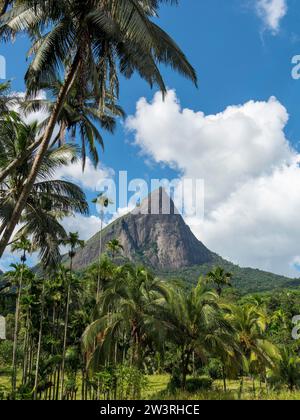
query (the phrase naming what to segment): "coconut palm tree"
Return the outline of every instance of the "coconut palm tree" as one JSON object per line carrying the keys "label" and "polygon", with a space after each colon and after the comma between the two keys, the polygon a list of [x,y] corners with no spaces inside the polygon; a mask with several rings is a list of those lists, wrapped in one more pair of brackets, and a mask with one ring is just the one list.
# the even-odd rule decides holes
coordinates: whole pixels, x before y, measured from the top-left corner
{"label": "coconut palm tree", "polygon": [[[66,237],[66,232],[58,221],[64,217],[76,212],[83,214],[88,214],[88,205],[81,189],[70,182],[54,179],[55,171],[77,159],[77,151],[71,146],[66,145],[62,147],[48,150],[45,156],[37,178],[20,219],[22,225],[15,237],[23,234],[31,238],[34,248],[39,249],[41,259],[45,266],[59,263],[60,257],[59,242]],[[39,125],[35,122],[28,125],[21,121],[17,115],[7,119],[5,129],[0,123],[0,129],[5,136],[0,139],[0,167],[4,166],[14,159],[19,150],[26,150],[27,146],[34,143],[39,131]],[[12,215],[14,208],[35,158],[35,153],[32,153],[20,168],[15,169],[5,181],[0,184],[0,209],[1,231],[3,232]]]}
{"label": "coconut palm tree", "polygon": [[220,297],[222,293],[222,291],[223,287],[231,287],[231,282],[233,275],[230,273],[226,272],[223,268],[219,267],[217,267],[212,271],[207,274],[207,277],[209,281],[213,283],[216,287],[217,292]]}
{"label": "coconut palm tree", "polygon": [[[99,163],[99,156],[97,145],[100,145],[104,150],[104,141],[98,126],[112,133],[113,133],[116,125],[115,117],[124,117],[124,113],[120,106],[109,103],[106,103],[103,111],[99,111],[98,105],[95,101],[90,91],[79,91],[75,84],[68,94],[65,102],[57,121],[59,129],[57,134],[52,142],[52,146],[56,145],[60,146],[66,143],[69,137],[73,143],[78,133],[81,141],[81,150],[83,169],[85,168],[87,151],[89,148],[89,153],[95,166]],[[18,99],[17,105],[20,112],[24,113],[25,116],[32,113],[39,112],[44,112],[47,116],[40,124],[41,130],[46,126],[55,105],[54,98],[57,96],[62,83],[57,75],[53,75],[53,80],[48,80],[41,84],[41,89],[49,91],[50,99],[34,98],[28,98],[25,100]],[[0,170],[0,182],[2,182],[13,170],[24,162],[33,151],[37,150],[42,139],[41,135],[31,146],[24,150],[20,151],[14,160]],[[5,106],[5,110],[9,108],[8,104],[12,104],[17,101],[12,97],[8,98],[4,95],[5,89],[3,85],[3,95],[1,95],[1,90],[2,86],[0,84],[0,116],[1,114],[1,105]]]}
{"label": "coconut palm tree", "polygon": [[[152,86],[157,84],[162,92],[167,92],[157,64],[166,64],[196,82],[195,72],[178,46],[164,31],[153,22],[152,18],[157,15],[160,3],[168,1],[150,0],[110,0],[103,2],[96,0],[89,0],[83,9],[81,2],[53,1],[42,2],[35,0],[21,0],[12,4],[12,8],[0,19],[0,34],[6,38],[13,36],[20,32],[26,31],[33,41],[31,52],[33,58],[25,78],[29,94],[36,92],[40,87],[40,83],[60,68],[65,69],[64,80],[35,158],[30,172],[16,203],[13,213],[0,241],[0,257],[1,257],[20,218],[36,179],[45,154],[48,150],[55,127],[68,94],[74,83],[78,82],[84,92],[90,83],[93,87],[93,93],[98,102],[101,111],[108,96],[114,103],[119,91],[118,70],[128,78],[136,71]],[[174,4],[173,0],[168,3]]]}
{"label": "coconut palm tree", "polygon": [[255,377],[258,374],[265,377],[266,368],[271,368],[278,358],[278,348],[266,338],[266,333],[269,321],[267,315],[264,310],[255,306],[250,305],[234,306],[229,307],[227,319],[233,327],[236,333],[236,338],[240,346],[242,355],[241,362],[243,372],[253,377],[253,386]]}
{"label": "coconut palm tree", "polygon": [[115,257],[120,251],[124,250],[124,248],[122,244],[121,244],[119,240],[115,239],[112,239],[114,240],[109,241],[106,246],[107,250],[112,254],[113,261],[115,258]]}
{"label": "coconut palm tree", "polygon": [[12,93],[11,90],[11,83],[12,82],[8,81],[6,82],[0,83],[0,120],[2,120],[8,114],[9,114],[10,110],[13,106],[18,104],[19,100],[19,98]]}
{"label": "coconut palm tree", "polygon": [[280,358],[273,368],[270,372],[268,379],[271,385],[278,386],[287,385],[290,391],[294,392],[293,391],[300,388],[300,357],[287,348],[282,348],[280,352]]}
{"label": "coconut palm tree", "polygon": [[[127,265],[127,266],[116,268],[115,276],[102,295],[99,304],[101,308],[100,317],[91,324],[86,330],[83,336],[83,348],[88,357],[88,364],[91,369],[97,369],[101,363],[105,363],[106,360],[116,360],[116,344],[121,337],[127,336],[131,347],[131,363],[141,369],[143,361],[143,352],[149,340],[154,341],[158,344],[163,342],[162,337],[162,331],[160,321],[159,305],[168,293],[168,289],[165,283],[154,277],[145,268],[137,268]],[[95,348],[95,341],[97,344]]]}
{"label": "coconut palm tree", "polygon": [[[99,155],[97,145],[104,149],[104,142],[99,127],[113,134],[116,124],[115,117],[126,117],[121,107],[109,101],[105,101],[103,110],[99,110],[99,105],[95,99],[90,85],[83,92],[77,81],[69,91],[64,104],[58,118],[59,130],[52,144],[57,144],[60,146],[68,140],[68,131],[72,140],[76,140],[77,134],[79,134],[81,147],[83,166],[83,170],[85,167],[87,154],[86,150],[89,149],[90,155],[95,166],[99,163]],[[58,77],[54,75],[52,80],[47,80],[39,86],[44,91],[48,91],[50,95],[50,99],[32,98],[28,98],[24,101],[20,103],[20,108],[25,114],[42,111],[49,115],[43,122],[43,126],[46,126],[55,106],[55,99],[58,95],[63,83]]]}
{"label": "coconut palm tree", "polygon": [[186,386],[186,380],[189,370],[189,366],[193,354],[197,355],[204,363],[207,359],[208,355],[215,351],[217,338],[219,347],[221,341],[228,345],[230,341],[229,337],[233,330],[229,323],[225,321],[221,311],[218,295],[214,291],[210,290],[206,281],[200,278],[198,285],[189,292],[186,292],[180,289],[173,289],[168,299],[164,309],[161,320],[161,328],[164,328],[170,341],[176,345],[180,351],[180,357],[181,385],[184,390]]}
{"label": "coconut palm tree", "polygon": [[65,320],[64,329],[63,352],[62,356],[61,383],[61,399],[63,399],[64,391],[64,381],[65,365],[67,342],[67,337],[69,322],[69,313],[70,305],[71,289],[73,274],[73,260],[76,254],[76,248],[79,247],[84,248],[84,241],[80,240],[78,231],[75,233],[69,233],[68,238],[63,241],[64,245],[68,245],[70,248],[69,252],[70,262],[70,266],[69,275],[66,276],[67,280],[67,294],[66,303]]}

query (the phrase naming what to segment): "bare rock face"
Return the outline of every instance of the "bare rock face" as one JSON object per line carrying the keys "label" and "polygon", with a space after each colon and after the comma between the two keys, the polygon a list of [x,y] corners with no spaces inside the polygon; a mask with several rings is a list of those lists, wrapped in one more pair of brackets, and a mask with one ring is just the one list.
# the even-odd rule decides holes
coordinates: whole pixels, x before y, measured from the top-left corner
{"label": "bare rock face", "polygon": [[[173,202],[162,189],[160,189],[151,194],[145,201],[131,213],[119,219],[106,228],[102,234],[103,240],[103,250],[108,242],[113,239],[118,239],[124,248],[123,257],[132,262],[138,264],[142,264],[155,270],[171,271],[183,268],[212,262],[214,258],[214,254],[207,249],[193,234],[190,229],[185,223],[182,217],[177,211]],[[100,232],[88,241],[83,249],[78,251],[74,260],[74,268],[79,269],[84,268],[97,260],[99,256],[100,244]]]}

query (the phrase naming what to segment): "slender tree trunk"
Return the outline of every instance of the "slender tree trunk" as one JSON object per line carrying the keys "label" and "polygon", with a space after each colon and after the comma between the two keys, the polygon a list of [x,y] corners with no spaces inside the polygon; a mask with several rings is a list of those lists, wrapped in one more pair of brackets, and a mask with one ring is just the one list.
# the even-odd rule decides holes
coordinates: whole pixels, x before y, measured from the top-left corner
{"label": "slender tree trunk", "polygon": [[186,355],[185,353],[183,349],[182,358],[182,388],[185,392],[186,388],[186,384],[188,372],[188,368],[190,360],[191,352],[189,351],[187,351]]}
{"label": "slender tree trunk", "polygon": [[57,376],[56,391],[55,400],[58,400],[59,399],[59,395],[60,381],[61,370],[62,369],[58,368]]}
{"label": "slender tree trunk", "polygon": [[44,301],[45,285],[43,284],[42,294],[41,299],[42,299],[41,306],[40,325],[39,332],[38,347],[37,351],[36,368],[35,374],[34,393],[34,400],[37,400],[38,379],[39,372],[40,356],[41,352],[42,336],[43,331],[44,311]]}
{"label": "slender tree trunk", "polygon": [[255,380],[255,376],[252,377],[252,382],[253,390],[254,398],[256,395],[256,387]]}
{"label": "slender tree trunk", "polygon": [[85,369],[86,368],[82,367],[82,380],[81,393],[81,397],[83,401],[85,398]]}
{"label": "slender tree trunk", "polygon": [[242,376],[240,383],[239,396],[239,400],[241,400],[243,396],[244,388],[244,376]]}
{"label": "slender tree trunk", "polygon": [[12,368],[12,392],[14,396],[16,391],[17,373],[17,368],[16,353],[17,349],[18,333],[19,323],[20,303],[22,290],[24,270],[25,266],[23,261],[22,265],[20,278],[17,297],[16,306],[15,321],[14,336],[13,347]]}
{"label": "slender tree trunk", "polygon": [[28,366],[26,374],[26,381],[27,383],[27,379],[31,377],[32,372],[33,358],[33,339],[34,338],[30,337],[29,352],[29,359]]}
{"label": "slender tree trunk", "polygon": [[224,391],[226,394],[227,390],[226,375],[225,367],[223,363],[222,366],[222,371],[223,381]]}
{"label": "slender tree trunk", "polygon": [[7,245],[9,242],[14,230],[20,219],[22,212],[26,205],[27,200],[36,179],[37,175],[50,142],[60,113],[68,93],[74,82],[80,65],[80,55],[78,51],[69,72],[68,72],[64,83],[57,98],[56,104],[46,129],[39,149],[31,168],[31,170],[26,182],[15,206],[13,213],[0,241],[0,258],[2,257]]}
{"label": "slender tree trunk", "polygon": [[64,384],[65,364],[66,351],[67,341],[67,334],[68,330],[69,314],[70,299],[71,287],[72,273],[73,263],[73,257],[71,257],[70,270],[70,278],[68,286],[67,297],[66,307],[65,322],[64,331],[63,352],[62,358],[61,379],[61,388],[60,392],[61,400],[63,399],[64,391]]}
{"label": "slender tree trunk", "polygon": [[26,382],[27,367],[28,363],[29,356],[28,352],[29,344],[29,332],[30,324],[29,311],[27,311],[26,328],[24,344],[24,354],[23,369],[22,380],[22,384],[23,386]]}
{"label": "slender tree trunk", "polygon": [[101,219],[100,234],[99,253],[99,261],[98,274],[97,293],[96,298],[96,302],[99,303],[100,296],[100,292],[101,274],[101,265],[102,247],[102,238],[103,220],[103,209],[101,212]]}

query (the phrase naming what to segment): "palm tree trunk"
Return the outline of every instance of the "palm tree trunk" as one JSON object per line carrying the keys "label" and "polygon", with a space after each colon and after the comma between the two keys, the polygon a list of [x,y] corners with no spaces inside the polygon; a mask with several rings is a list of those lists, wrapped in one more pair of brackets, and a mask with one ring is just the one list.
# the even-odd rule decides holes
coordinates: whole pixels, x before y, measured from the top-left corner
{"label": "palm tree trunk", "polygon": [[256,387],[255,380],[255,376],[252,377],[252,382],[253,390],[254,398],[256,395]]}
{"label": "palm tree trunk", "polygon": [[63,351],[62,359],[61,378],[61,388],[60,392],[61,400],[63,399],[64,391],[64,384],[65,364],[66,351],[67,341],[67,336],[69,317],[69,311],[70,301],[71,287],[72,271],[73,263],[73,259],[71,256],[70,271],[70,278],[68,286],[67,297],[66,307],[65,320],[64,332]]}
{"label": "palm tree trunk", "polygon": [[80,380],[82,380],[81,387],[81,399],[84,400],[85,398],[85,369],[86,368],[82,367],[81,372],[82,379]]}
{"label": "palm tree trunk", "polygon": [[29,356],[28,352],[29,344],[29,337],[30,339],[29,332],[30,324],[29,311],[27,311],[26,327],[24,343],[24,356],[23,367],[22,380],[22,384],[23,386],[26,382],[26,377],[28,362]]}
{"label": "palm tree trunk", "polygon": [[243,396],[244,388],[244,376],[242,376],[241,379],[240,383],[239,396],[239,400],[241,400]]}
{"label": "palm tree trunk", "polygon": [[102,238],[103,220],[103,209],[101,212],[101,219],[100,234],[99,253],[99,260],[98,277],[97,290],[96,301],[98,304],[100,297],[100,291],[101,273],[101,265],[102,247]]}
{"label": "palm tree trunk", "polygon": [[13,396],[16,392],[17,372],[16,354],[17,348],[18,333],[19,323],[20,303],[22,290],[24,267],[25,269],[24,262],[23,261],[22,265],[20,278],[17,297],[16,306],[15,321],[14,336],[13,347],[12,368],[12,390]]}
{"label": "palm tree trunk", "polygon": [[60,382],[60,378],[61,370],[59,366],[57,374],[56,390],[55,396],[55,400],[58,400],[59,398],[59,394]]}
{"label": "palm tree trunk", "polygon": [[186,384],[188,372],[188,368],[190,360],[191,352],[188,350],[185,355],[185,351],[183,349],[182,356],[182,390],[186,390]]}
{"label": "palm tree trunk", "polygon": [[43,284],[42,294],[41,299],[42,299],[41,306],[40,325],[39,332],[38,347],[37,351],[36,368],[35,374],[34,393],[34,400],[38,400],[37,399],[38,377],[39,373],[40,356],[41,352],[42,336],[43,331],[44,311],[44,299],[45,285]]}
{"label": "palm tree trunk", "polygon": [[56,104],[44,134],[41,144],[31,168],[31,170],[26,182],[15,206],[13,213],[0,241],[0,258],[2,257],[7,245],[9,242],[15,228],[19,221],[21,215],[33,186],[45,154],[48,148],[60,113],[65,101],[67,95],[75,80],[77,72],[80,66],[80,54],[78,51],[67,75],[64,83],[57,98]]}
{"label": "palm tree trunk", "polygon": [[226,375],[224,363],[222,366],[223,385],[224,387],[224,391],[226,394],[227,390]]}

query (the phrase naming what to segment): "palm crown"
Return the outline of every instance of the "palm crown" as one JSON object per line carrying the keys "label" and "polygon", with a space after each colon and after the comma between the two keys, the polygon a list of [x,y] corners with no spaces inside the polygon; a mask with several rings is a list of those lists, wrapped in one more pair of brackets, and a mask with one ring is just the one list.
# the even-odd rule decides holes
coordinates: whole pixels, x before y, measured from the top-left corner
{"label": "palm crown", "polygon": [[[56,149],[49,149],[39,170],[37,179],[28,198],[20,221],[23,225],[17,235],[27,235],[31,237],[34,246],[40,249],[43,262],[58,261],[59,257],[59,241],[66,236],[65,230],[60,224],[58,220],[75,212],[86,214],[89,210],[84,194],[80,188],[70,182],[53,179],[56,170],[76,159],[76,148],[66,145]],[[39,132],[39,125],[35,122],[28,125],[21,121],[18,115],[13,115],[0,124],[1,141],[0,146],[0,167],[4,166],[14,159],[17,153],[25,149],[34,142]],[[4,227],[9,221],[20,190],[25,182],[34,158],[34,151],[23,164],[15,169],[0,185],[0,219]]]}

